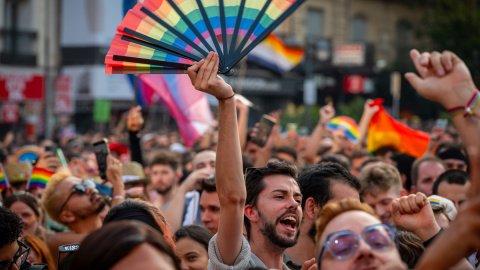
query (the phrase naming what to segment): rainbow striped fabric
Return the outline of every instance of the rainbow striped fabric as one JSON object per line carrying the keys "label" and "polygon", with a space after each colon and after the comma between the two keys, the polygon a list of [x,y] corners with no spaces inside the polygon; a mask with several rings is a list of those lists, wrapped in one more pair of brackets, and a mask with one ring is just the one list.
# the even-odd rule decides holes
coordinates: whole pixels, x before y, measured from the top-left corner
{"label": "rainbow striped fabric", "polygon": [[304,49],[292,48],[288,47],[282,43],[280,39],[273,34],[269,34],[265,40],[263,41],[248,54],[248,60],[261,66],[268,69],[281,74],[286,72],[290,70],[298,64],[302,60],[304,53]]}
{"label": "rainbow striped fabric", "polygon": [[219,71],[224,74],[230,74],[231,69],[296,9],[306,0],[144,0],[128,11],[121,23],[117,28],[117,32],[105,59],[106,73],[131,74],[160,73],[183,73],[193,62],[206,58],[211,51],[218,53],[219,57]]}
{"label": "rainbow striped fabric", "polygon": [[51,177],[54,173],[54,172],[42,168],[34,167],[33,166],[32,172],[28,181],[26,188],[28,190],[34,188],[45,188]]}
{"label": "rainbow striped fabric", "polygon": [[419,159],[424,154],[427,149],[430,136],[426,133],[421,131],[412,129],[402,123],[397,121],[390,116],[381,105],[381,101],[377,98],[374,102],[380,105],[379,111],[375,113],[369,123],[368,129],[367,146],[368,151],[373,152],[384,146],[391,146],[397,149],[401,153],[406,153]]}
{"label": "rainbow striped fabric", "polygon": [[335,131],[339,129],[343,129],[345,131],[345,135],[347,139],[356,144],[358,140],[358,128],[357,124],[354,119],[351,118],[347,116],[339,116],[330,120],[328,124],[325,127],[326,129],[331,131]]}
{"label": "rainbow striped fabric", "polygon": [[435,205],[440,205],[440,200],[431,198],[429,200],[430,204]]}
{"label": "rainbow striped fabric", "polygon": [[10,185],[6,175],[3,168],[3,166],[0,162],[0,192],[6,189],[9,189],[10,187]]}

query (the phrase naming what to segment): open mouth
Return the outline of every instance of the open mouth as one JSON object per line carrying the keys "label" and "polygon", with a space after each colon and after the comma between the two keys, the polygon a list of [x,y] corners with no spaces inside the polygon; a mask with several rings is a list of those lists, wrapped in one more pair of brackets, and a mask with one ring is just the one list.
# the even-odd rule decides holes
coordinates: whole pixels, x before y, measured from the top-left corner
{"label": "open mouth", "polygon": [[297,217],[289,215],[291,216],[286,216],[281,219],[280,222],[285,227],[291,231],[295,231],[296,227],[297,229],[297,222],[298,224]]}

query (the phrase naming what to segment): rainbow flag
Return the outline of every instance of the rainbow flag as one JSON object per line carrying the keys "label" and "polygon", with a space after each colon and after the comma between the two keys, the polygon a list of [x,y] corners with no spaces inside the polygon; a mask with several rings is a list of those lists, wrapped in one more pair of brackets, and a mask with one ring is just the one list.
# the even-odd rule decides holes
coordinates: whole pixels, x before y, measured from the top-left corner
{"label": "rainbow flag", "polygon": [[330,120],[328,124],[325,127],[326,129],[331,131],[335,131],[339,129],[343,129],[345,132],[345,136],[352,142],[356,144],[358,140],[358,128],[357,124],[354,119],[351,118],[346,116],[339,116]]}
{"label": "rainbow flag", "polygon": [[424,132],[412,129],[394,119],[386,112],[381,104],[383,103],[377,99],[373,103],[379,105],[380,107],[379,111],[373,116],[369,123],[368,129],[367,146],[368,151],[373,152],[384,146],[391,146],[396,148],[399,152],[408,154],[417,158],[420,158],[425,152],[428,146],[429,139],[429,135]]}
{"label": "rainbow flag", "polygon": [[5,173],[4,172],[3,166],[0,162],[0,192],[6,189],[8,189],[10,188],[10,184]]}
{"label": "rainbow flag", "polygon": [[431,198],[429,200],[430,204],[435,205],[440,205],[440,200]]}
{"label": "rainbow flag", "polygon": [[45,188],[51,177],[54,173],[54,172],[42,168],[34,167],[33,166],[32,172],[28,180],[26,187],[27,190],[38,187],[39,188]]}
{"label": "rainbow flag", "polygon": [[142,91],[151,92],[155,92],[158,96],[160,100],[168,109],[170,114],[176,121],[183,139],[187,147],[191,147],[210,127],[213,123],[213,117],[208,103],[206,94],[195,89],[192,85],[188,76],[183,74],[171,74],[167,75],[157,74],[141,74],[138,78]]}
{"label": "rainbow flag", "polygon": [[304,53],[303,49],[287,47],[280,39],[273,34],[269,34],[266,38],[249,53],[247,60],[273,71],[281,74],[286,72],[290,70],[298,64],[299,64],[303,57]]}

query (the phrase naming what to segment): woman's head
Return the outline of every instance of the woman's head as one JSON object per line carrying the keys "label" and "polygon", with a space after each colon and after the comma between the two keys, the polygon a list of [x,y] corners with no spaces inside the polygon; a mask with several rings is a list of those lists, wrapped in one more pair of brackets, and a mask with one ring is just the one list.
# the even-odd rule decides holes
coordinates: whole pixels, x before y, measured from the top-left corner
{"label": "woman's head", "polygon": [[211,232],[203,227],[196,225],[192,225],[180,228],[175,234],[176,249],[176,253],[177,257],[180,261],[181,269],[198,270],[207,269],[208,263],[208,244],[213,235]]}
{"label": "woman's head", "polygon": [[327,204],[320,213],[316,225],[317,231],[316,240],[320,255],[317,262],[319,269],[340,269],[373,268],[386,263],[401,262],[398,252],[395,246],[395,230],[388,225],[381,223],[379,219],[368,205],[352,199],[345,199],[334,203]]}
{"label": "woman's head", "polygon": [[49,269],[52,270],[56,270],[56,265],[50,252],[46,244],[39,238],[33,235],[28,234],[22,237],[22,242],[30,247],[30,252],[27,260],[30,264],[39,263],[47,264]]}
{"label": "woman's head", "polygon": [[165,241],[164,237],[156,230],[147,225],[142,222],[134,221],[115,221],[104,225],[101,229],[93,232],[86,237],[80,245],[80,247],[73,256],[69,269],[73,270],[82,269],[111,269],[115,270],[138,269],[179,269],[175,256],[172,249]]}
{"label": "woman's head", "polygon": [[23,221],[25,225],[23,232],[23,234],[30,234],[35,235],[37,232],[38,226],[40,226],[42,221],[41,220],[42,218],[40,204],[34,196],[29,193],[23,191],[19,191],[12,194],[5,198],[4,203],[5,206],[17,214]]}
{"label": "woman's head", "polygon": [[175,247],[172,236],[170,232],[167,227],[166,223],[165,218],[159,209],[155,206],[152,203],[137,199],[129,199],[118,205],[114,207],[109,211],[104,220],[104,224],[114,221],[127,220],[135,220],[143,222],[149,225],[153,228],[160,232],[164,237],[167,243],[173,248]]}

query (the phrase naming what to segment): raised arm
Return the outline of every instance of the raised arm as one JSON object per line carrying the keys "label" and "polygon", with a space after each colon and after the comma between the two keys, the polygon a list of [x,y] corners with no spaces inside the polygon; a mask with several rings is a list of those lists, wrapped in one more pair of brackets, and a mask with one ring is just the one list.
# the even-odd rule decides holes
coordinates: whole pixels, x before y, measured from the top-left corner
{"label": "raised arm", "polygon": [[137,106],[135,107],[131,107],[127,119],[127,127],[129,134],[129,143],[131,156],[131,160],[140,163],[144,167],[143,161],[142,152],[140,144],[140,138],[138,133],[144,124],[144,120],[141,111],[141,106]]}
{"label": "raised arm", "polygon": [[365,103],[364,106],[364,110],[361,117],[358,127],[358,141],[356,145],[357,150],[358,149],[362,149],[363,147],[363,143],[367,135],[368,127],[370,121],[373,116],[379,109],[379,105],[375,105],[373,104],[373,100],[368,99]]}
{"label": "raised arm", "polygon": [[[474,84],[469,71],[464,62],[453,53],[448,51],[441,53],[436,52],[420,54],[417,50],[412,50],[410,55],[420,76],[413,73],[406,73],[405,77],[417,91],[421,95],[427,99],[440,103],[444,108],[449,109],[457,107],[464,108],[477,90]],[[479,120],[473,116],[464,117],[463,112],[451,117],[467,149],[478,146],[478,129],[480,124]],[[473,113],[480,114],[480,106],[477,105],[471,109]]]}
{"label": "raised arm", "polygon": [[244,207],[246,198],[246,190],[243,178],[242,160],[237,121],[234,94],[231,86],[225,83],[217,74],[219,60],[218,54],[210,52],[207,59],[193,65],[188,69],[188,74],[192,82],[196,89],[215,96],[219,102],[218,106],[219,138],[217,147],[216,166],[216,185],[220,203],[220,217],[217,238],[217,245],[224,264],[233,265],[241,249],[243,234]]}
{"label": "raised arm", "polygon": [[[477,91],[474,84],[469,71],[464,62],[453,53],[448,51],[427,53],[420,54],[417,50],[412,50],[410,55],[420,76],[413,73],[408,73],[404,76],[422,96],[430,100],[438,102],[447,110],[458,107],[462,108],[459,113],[451,117],[470,155],[476,154],[470,157],[478,158],[478,135],[480,106],[469,106],[469,102]],[[479,233],[480,223],[479,211],[480,207],[480,199],[478,187],[478,162],[472,162],[474,166],[471,174],[472,186],[470,190],[471,198],[461,208],[455,220],[451,223],[450,228],[436,239],[423,255],[415,269],[447,269],[451,267],[457,262],[480,247],[480,237]]]}
{"label": "raised arm", "polygon": [[246,146],[247,135],[248,131],[248,123],[249,107],[246,105],[240,100],[236,100],[236,107],[238,111],[239,114],[238,119],[239,135],[241,147],[242,151],[243,151]]}
{"label": "raised arm", "polygon": [[331,102],[321,108],[319,112],[320,118],[314,130],[308,139],[306,148],[305,159],[308,164],[314,163],[320,144],[325,128],[325,126],[335,115],[335,110],[332,102]]}

